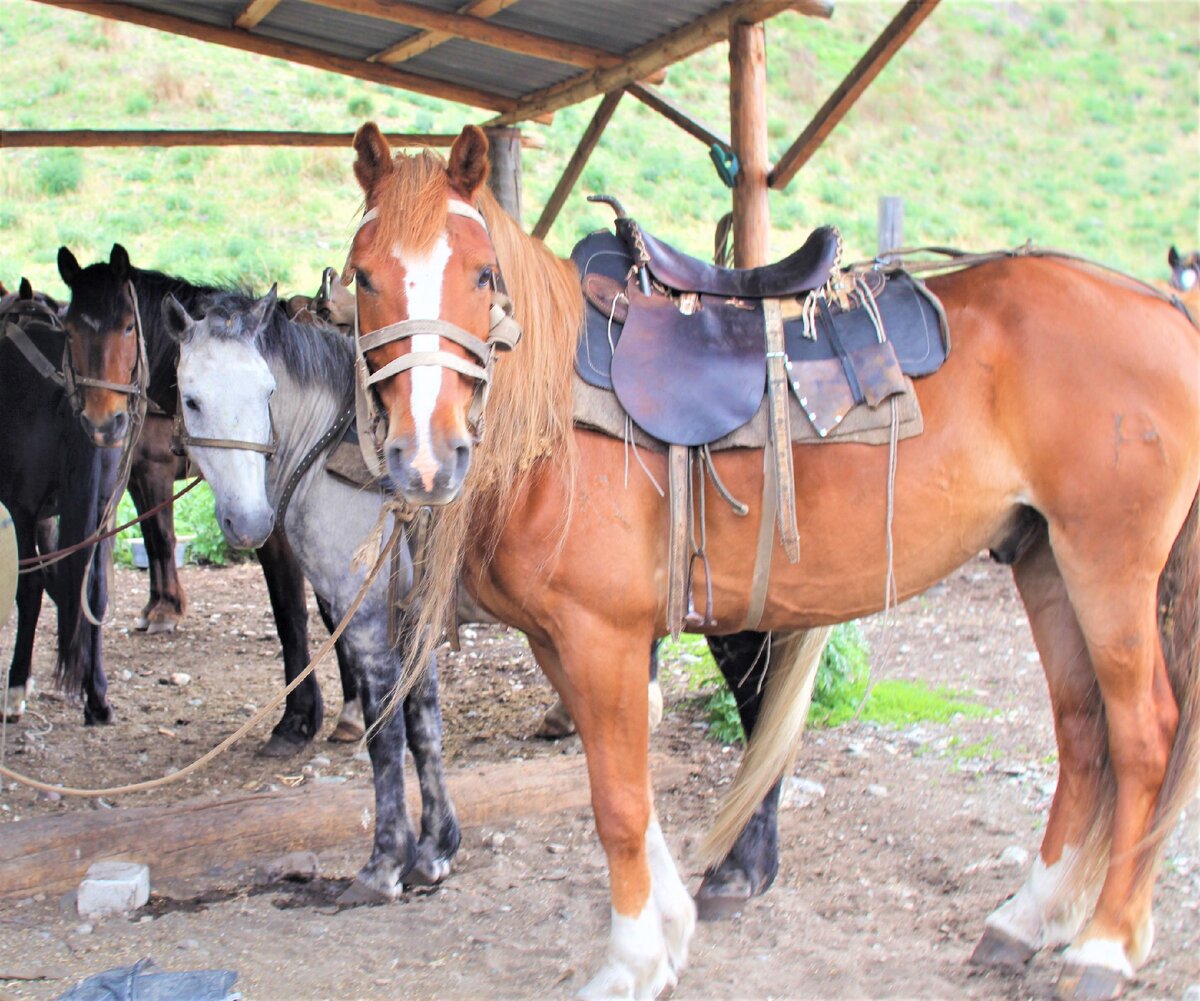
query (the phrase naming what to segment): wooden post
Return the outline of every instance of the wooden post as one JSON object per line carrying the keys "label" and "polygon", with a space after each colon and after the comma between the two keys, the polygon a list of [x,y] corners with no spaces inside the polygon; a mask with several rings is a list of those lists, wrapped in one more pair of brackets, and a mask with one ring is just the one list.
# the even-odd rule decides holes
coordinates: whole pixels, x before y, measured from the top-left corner
{"label": "wooden post", "polygon": [[485,129],[489,142],[489,156],[491,167],[489,184],[500,205],[522,226],[521,187],[521,133],[519,128],[505,127],[490,127]]}
{"label": "wooden post", "polygon": [[878,224],[877,253],[882,256],[886,251],[897,249],[903,246],[904,202],[903,197],[893,196],[881,196],[878,205]]}
{"label": "wooden post", "polygon": [[729,44],[731,141],[740,164],[733,191],[734,266],[741,268],[754,267],[768,263],[770,230],[767,180],[769,168],[767,145],[765,32],[761,24],[736,23],[732,26]]}

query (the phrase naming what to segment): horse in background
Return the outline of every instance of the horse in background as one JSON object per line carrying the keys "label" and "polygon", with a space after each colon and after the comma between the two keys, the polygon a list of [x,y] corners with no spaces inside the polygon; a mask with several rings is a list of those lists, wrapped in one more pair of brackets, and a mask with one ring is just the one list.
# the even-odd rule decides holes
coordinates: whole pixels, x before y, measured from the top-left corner
{"label": "horse in background", "polygon": [[1200,250],[1194,250],[1189,254],[1182,256],[1173,244],[1168,251],[1168,265],[1171,269],[1170,288],[1180,293],[1179,297],[1186,307],[1195,321],[1200,322]]}
{"label": "horse in background", "polygon": [[[130,264],[124,248],[114,244],[109,262],[82,268],[67,248],[60,248],[57,267],[72,296],[61,322],[55,301],[35,296],[27,281],[1,317],[8,324],[0,341],[0,499],[11,513],[21,559],[28,560],[82,543],[95,534],[117,484],[120,448],[130,427],[128,396],[120,387],[131,385],[139,362],[135,310],[128,283]],[[5,690],[5,716],[19,720],[31,689],[32,651],[44,591],[49,591],[58,611],[56,683],[70,694],[82,694],[85,724],[108,723],[113,715],[107,700],[100,628],[84,614],[84,599],[94,617],[102,617],[107,606],[107,564],[112,541],[83,547],[48,566],[31,566],[18,576],[18,627]]]}
{"label": "horse in background", "polygon": [[[724,864],[793,758],[827,627],[881,609],[892,590],[900,600],[916,595],[986,548],[1011,563],[1047,676],[1058,742],[1060,777],[1038,858],[1025,886],[988,918],[974,961],[1020,968],[1040,949],[1067,946],[1058,991],[1076,1001],[1117,997],[1153,946],[1152,891],[1166,835],[1195,792],[1200,752],[1200,336],[1181,311],[1140,283],[1065,258],[1018,254],[963,268],[926,282],[945,310],[955,348],[942,368],[915,383],[925,430],[890,449],[833,443],[792,448],[795,496],[802,497],[800,562],[788,563],[777,538],[760,621],[773,646],[758,668],[761,702],[741,769],[705,853],[710,867]],[[350,253],[364,354],[385,419],[387,471],[406,503],[442,505],[428,540],[427,572],[416,592],[417,635],[440,628],[461,584],[486,611],[520,629],[575,720],[586,751],[597,830],[610,865],[612,918],[607,954],[584,997],[653,997],[675,980],[685,962],[695,914],[655,815],[649,776],[645,682],[649,644],[666,631],[667,502],[647,475],[625,478],[625,444],[572,425],[573,362],[583,307],[578,273],[510,220],[487,190],[487,139],[480,129],[466,127],[445,161],[430,153],[394,157],[375,125],[357,133],[355,170],[367,204]],[[734,633],[748,618],[758,517],[710,506],[707,513],[708,582],[697,580],[692,599],[700,607],[711,583],[713,620],[700,631]],[[506,305],[524,330],[522,344],[490,372],[486,437],[480,443],[479,351]],[[733,496],[762,497],[764,462],[759,450],[733,449],[712,456],[720,479]],[[652,477],[666,480],[665,455],[643,455]]]}
{"label": "horse in background", "polygon": [[[338,620],[346,614],[366,573],[353,565],[356,550],[377,524],[383,509],[382,491],[351,485],[325,469],[326,452],[339,441],[353,402],[353,353],[349,339],[325,324],[291,322],[276,308],[273,291],[256,303],[237,295],[215,296],[198,322],[171,297],[166,298],[164,321],[180,343],[178,382],[189,454],[201,469],[216,498],[218,520],[231,545],[246,549],[283,534],[317,594]],[[405,883],[433,884],[447,876],[461,837],[444,781],[435,661],[394,712],[385,712],[401,679],[403,654],[388,636],[392,593],[404,594],[412,584],[412,564],[405,544],[390,583],[385,575],[376,580],[342,636],[362,699],[375,787],[376,821],[373,855],[341,898],[341,904],[394,900]],[[408,822],[404,786],[404,752],[406,741],[414,759],[423,799],[419,839]]]}
{"label": "horse in background", "polygon": [[[131,279],[136,292],[149,365],[148,394],[158,413],[149,415],[135,454],[129,488],[139,513],[171,498],[175,480],[185,472],[183,461],[172,443],[172,425],[178,406],[176,371],[178,344],[164,325],[163,304],[172,295],[194,317],[201,317],[214,298],[240,294],[247,305],[254,301],[252,296],[145,269],[133,269]],[[303,573],[283,534],[273,533],[257,548],[283,653],[285,679],[289,682],[301,673],[308,661],[307,600]],[[186,608],[186,599],[174,561],[174,528],[172,507],[168,506],[142,523],[150,566],[150,597],[138,621],[149,632],[172,631]],[[288,695],[283,714],[259,753],[271,757],[286,757],[301,752],[315,739],[324,722],[324,709],[318,681],[313,674]],[[336,648],[342,683],[343,704],[331,740],[354,742],[363,736],[362,710],[343,643]],[[330,631],[336,624],[319,598],[318,611]]]}

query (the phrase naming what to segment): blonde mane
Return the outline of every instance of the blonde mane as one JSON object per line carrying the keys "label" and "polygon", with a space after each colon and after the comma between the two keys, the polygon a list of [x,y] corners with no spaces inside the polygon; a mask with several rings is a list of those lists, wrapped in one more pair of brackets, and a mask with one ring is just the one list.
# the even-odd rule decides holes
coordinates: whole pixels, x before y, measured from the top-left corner
{"label": "blonde mane", "polygon": [[[577,461],[572,422],[572,375],[577,335],[584,316],[578,273],[571,262],[556,257],[542,242],[526,235],[485,188],[475,197],[475,206],[485,219],[522,339],[511,355],[498,356],[484,419],[484,437],[475,448],[461,497],[436,512],[424,551],[424,573],[409,600],[414,612],[411,635],[420,638],[406,652],[405,692],[427,665],[456,604],[459,576],[468,550],[489,558],[534,468],[545,470],[548,463],[565,487],[568,499],[573,499]],[[443,160],[429,151],[413,156],[397,155],[394,170],[376,193],[383,237],[411,246],[435,227],[430,243],[445,226],[448,183]],[[436,165],[442,183],[429,179],[429,165]],[[564,504],[567,519],[573,504]]]}

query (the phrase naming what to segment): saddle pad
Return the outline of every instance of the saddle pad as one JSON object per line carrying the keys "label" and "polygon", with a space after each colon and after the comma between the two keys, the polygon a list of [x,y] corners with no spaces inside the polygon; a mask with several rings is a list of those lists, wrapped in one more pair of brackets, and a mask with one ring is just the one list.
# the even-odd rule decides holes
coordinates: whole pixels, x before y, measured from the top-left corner
{"label": "saddle pad", "polygon": [[367,467],[360,448],[355,424],[351,422],[341,440],[327,453],[324,465],[325,470],[336,478],[352,486],[382,491],[390,488],[390,480],[386,477],[377,479]]}
{"label": "saddle pad", "polygon": [[[903,373],[915,379],[939,370],[948,355],[949,343],[943,313],[936,299],[925,287],[905,271],[887,273],[887,282],[876,298],[887,334]],[[804,337],[802,319],[796,318],[785,322],[786,352],[793,363],[832,359],[837,356],[827,334],[825,318],[817,311],[818,336],[814,341]],[[856,308],[845,311],[835,303],[829,307],[841,342],[847,353],[870,348],[877,343],[876,331],[865,309]]]}

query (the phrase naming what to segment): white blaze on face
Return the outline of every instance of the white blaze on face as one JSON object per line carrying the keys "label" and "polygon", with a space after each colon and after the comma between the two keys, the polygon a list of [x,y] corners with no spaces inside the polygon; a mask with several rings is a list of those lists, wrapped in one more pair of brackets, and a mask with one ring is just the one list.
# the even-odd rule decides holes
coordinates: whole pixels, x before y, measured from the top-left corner
{"label": "white blaze on face", "polygon": [[[439,319],[441,310],[444,273],[451,254],[448,236],[443,232],[426,255],[402,255],[398,245],[392,255],[403,264],[406,273],[405,280],[409,319]],[[432,449],[432,417],[442,385],[443,371],[440,366],[424,365],[409,369],[412,381],[411,406],[417,442],[417,451],[412,461],[414,467],[420,474],[426,489],[432,489],[439,466]],[[435,352],[440,349],[440,338],[435,335],[424,334],[412,336],[411,350]]]}

